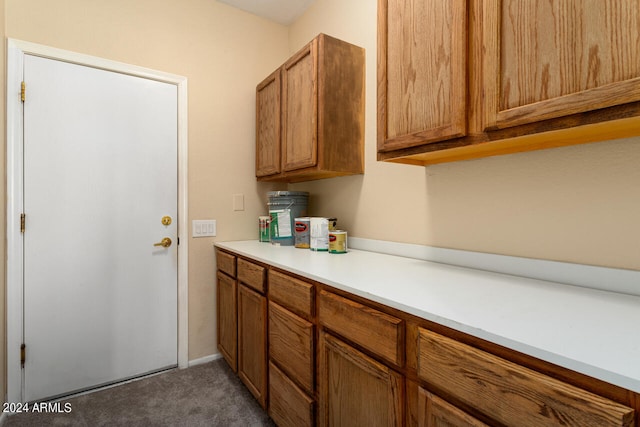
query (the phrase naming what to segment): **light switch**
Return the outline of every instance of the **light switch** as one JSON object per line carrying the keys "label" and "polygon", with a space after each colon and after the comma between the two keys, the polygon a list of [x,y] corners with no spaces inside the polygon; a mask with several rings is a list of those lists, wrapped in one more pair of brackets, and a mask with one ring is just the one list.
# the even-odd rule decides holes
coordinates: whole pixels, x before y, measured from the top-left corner
{"label": "light switch", "polygon": [[242,194],[234,194],[233,197],[233,210],[236,211],[244,211],[244,195]]}
{"label": "light switch", "polygon": [[216,224],[216,220],[192,220],[192,237],[196,238],[197,237],[215,237],[217,230]]}

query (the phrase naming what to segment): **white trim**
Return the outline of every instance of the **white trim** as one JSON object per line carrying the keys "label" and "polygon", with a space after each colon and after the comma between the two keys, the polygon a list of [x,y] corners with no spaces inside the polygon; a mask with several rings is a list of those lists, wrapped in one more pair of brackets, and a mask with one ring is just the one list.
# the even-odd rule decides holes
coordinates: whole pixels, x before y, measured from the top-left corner
{"label": "white trim", "polygon": [[436,262],[470,268],[572,285],[620,293],[640,296],[640,271],[537,259],[476,252],[412,244],[376,240],[354,237],[349,237],[348,243],[350,248]]}
{"label": "white trim", "polygon": [[19,229],[19,224],[23,203],[22,145],[23,125],[22,104],[20,100],[20,83],[23,77],[23,52],[13,43],[9,42],[7,52],[7,105],[6,109],[7,119],[7,158],[6,162],[7,178],[7,222],[6,226],[7,240],[6,302],[7,316],[7,402],[22,402],[22,374],[19,349],[22,342],[23,320],[22,312],[23,302],[23,273],[22,266],[23,244]]}
{"label": "white trim", "polygon": [[186,77],[147,68],[125,63],[102,58],[69,51],[35,43],[8,38],[8,42],[9,46],[13,46],[23,53],[67,62],[75,64],[89,66],[95,68],[144,78],[174,84],[178,86],[186,84],[187,78]]}
{"label": "white trim", "polygon": [[218,359],[222,358],[222,354],[220,353],[216,353],[211,355],[196,359],[189,361],[189,367],[191,367],[211,362]]}
{"label": "white trim", "polygon": [[189,366],[188,357],[188,240],[189,233],[188,222],[188,148],[187,77],[157,71],[145,68],[14,39],[8,39],[7,56],[7,189],[7,354],[7,398],[9,402],[22,402],[22,374],[19,351],[22,340],[23,323],[22,266],[23,245],[18,225],[23,203],[22,162],[22,140],[23,136],[22,105],[19,98],[21,81],[23,76],[23,59],[25,54],[38,56],[154,80],[176,85],[178,93],[178,236],[180,243],[178,247],[178,368],[185,368]]}
{"label": "white trim", "polygon": [[188,246],[189,239],[188,214],[188,90],[186,77],[180,77],[177,83],[178,95],[178,234],[179,238],[178,257],[178,367],[182,369],[188,367],[188,338],[189,334],[188,325]]}

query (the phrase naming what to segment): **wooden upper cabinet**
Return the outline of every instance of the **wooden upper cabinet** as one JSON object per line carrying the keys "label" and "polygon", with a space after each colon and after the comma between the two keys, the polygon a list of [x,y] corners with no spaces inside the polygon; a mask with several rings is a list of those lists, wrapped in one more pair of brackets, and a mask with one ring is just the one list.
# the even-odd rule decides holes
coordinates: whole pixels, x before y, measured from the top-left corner
{"label": "wooden upper cabinet", "polygon": [[640,133],[640,2],[636,0],[378,0],[378,160],[424,165],[636,136]]}
{"label": "wooden upper cabinet", "polygon": [[[278,77],[268,78],[257,86],[256,163],[256,177],[262,181],[297,182],[339,176],[364,173],[364,138],[365,54],[364,49],[321,33],[289,59],[279,70],[280,82],[279,105],[281,114],[276,118],[260,109],[275,112],[276,97]],[[276,127],[280,133],[278,142],[274,142],[277,138]]]}
{"label": "wooden upper cabinet", "polygon": [[486,128],[505,128],[604,108],[640,100],[640,3],[636,0],[570,0],[560,1],[492,0],[483,2],[483,72]]}
{"label": "wooden upper cabinet", "polygon": [[281,118],[281,70],[278,69],[257,86],[256,93],[256,176],[261,177],[268,176],[280,173],[281,169],[280,160]]}
{"label": "wooden upper cabinet", "polygon": [[378,15],[378,151],[385,151],[409,147],[459,137],[466,134],[467,31],[466,16],[466,0],[379,0]]}

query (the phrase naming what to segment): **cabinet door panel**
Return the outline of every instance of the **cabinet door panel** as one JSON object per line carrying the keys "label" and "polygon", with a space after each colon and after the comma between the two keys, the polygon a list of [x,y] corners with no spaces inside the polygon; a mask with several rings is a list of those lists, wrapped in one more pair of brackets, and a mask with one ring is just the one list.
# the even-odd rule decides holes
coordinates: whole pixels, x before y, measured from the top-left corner
{"label": "cabinet door panel", "polygon": [[319,397],[320,411],[319,417],[321,426],[351,426],[355,425],[370,426],[401,426],[403,422],[403,400],[404,378],[399,374],[362,353],[338,339],[322,331],[320,337]]}
{"label": "cabinet door panel", "polygon": [[280,172],[281,128],[281,71],[278,69],[257,86],[256,93],[256,177],[262,177],[276,174]]}
{"label": "cabinet door panel", "polygon": [[218,272],[217,276],[218,280],[217,287],[217,318],[218,348],[223,356],[234,372],[237,372],[237,284],[236,280],[229,277],[225,274]]}
{"label": "cabinet door panel", "polygon": [[504,128],[632,102],[640,100],[640,3],[636,0],[572,0],[560,1],[492,0],[483,2],[484,33],[483,38],[484,55],[483,63],[486,128]]}
{"label": "cabinet door panel", "polygon": [[266,298],[258,293],[243,285],[239,285],[238,292],[238,373],[239,377],[262,406],[266,409],[267,373],[266,340],[266,329],[267,309]]}
{"label": "cabinet door panel", "polygon": [[283,167],[284,171],[288,171],[315,166],[317,161],[317,40],[314,40],[286,63],[283,68]]}
{"label": "cabinet door panel", "polygon": [[466,67],[467,13],[465,0],[444,1],[440,0],[379,0],[378,79],[378,151],[386,151],[454,138],[466,135]]}

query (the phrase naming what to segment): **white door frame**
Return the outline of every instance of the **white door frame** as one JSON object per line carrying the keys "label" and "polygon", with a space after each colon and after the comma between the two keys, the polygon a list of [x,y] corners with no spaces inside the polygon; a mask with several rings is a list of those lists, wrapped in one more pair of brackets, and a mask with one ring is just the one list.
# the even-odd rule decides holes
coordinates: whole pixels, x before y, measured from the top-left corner
{"label": "white door frame", "polygon": [[187,78],[180,76],[104,59],[14,39],[8,39],[7,52],[7,152],[6,168],[7,186],[7,217],[6,221],[7,247],[6,305],[7,309],[7,402],[23,402],[23,373],[20,361],[20,348],[23,337],[23,239],[20,229],[20,219],[23,203],[23,106],[20,98],[24,55],[28,54],[159,81],[175,85],[178,93],[178,308],[178,368],[188,368],[188,235],[187,172]]}

